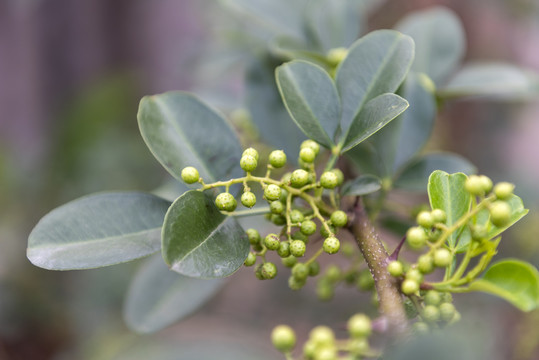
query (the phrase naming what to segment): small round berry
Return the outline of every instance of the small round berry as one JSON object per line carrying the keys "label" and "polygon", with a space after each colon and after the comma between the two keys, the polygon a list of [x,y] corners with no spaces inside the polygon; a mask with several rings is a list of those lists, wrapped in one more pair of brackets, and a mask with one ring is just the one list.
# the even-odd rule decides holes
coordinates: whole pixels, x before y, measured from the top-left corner
{"label": "small round berry", "polygon": [[286,224],[286,219],[284,216],[277,214],[272,214],[271,217],[271,222],[278,226],[281,226]]}
{"label": "small round berry", "polygon": [[402,282],[401,287],[401,289],[404,294],[409,295],[416,293],[419,289],[420,287],[418,282],[414,280],[410,279],[406,279]]}
{"label": "small round berry", "polygon": [[496,197],[500,200],[507,200],[512,196],[515,186],[512,184],[508,182],[499,182],[494,188],[494,193]]}
{"label": "small round berry", "polygon": [[314,150],[312,148],[308,147],[305,147],[301,149],[299,153],[299,157],[303,162],[307,163],[311,163],[315,160],[316,156],[316,154]]}
{"label": "small round berry", "polygon": [[251,172],[255,170],[257,166],[257,161],[253,156],[247,155],[245,155],[241,157],[240,162],[240,166],[243,170],[247,172]]}
{"label": "small round berry", "polygon": [[317,283],[316,290],[317,295],[320,300],[324,301],[328,301],[332,299],[334,295],[334,289],[332,285],[329,282],[325,281],[321,281]]}
{"label": "small round berry", "polygon": [[298,264],[294,265],[291,272],[292,276],[299,280],[306,280],[309,274],[309,269],[307,265],[303,263],[296,263]]}
{"label": "small round berry", "polygon": [[339,227],[345,227],[348,221],[348,217],[347,215],[344,211],[340,210],[336,210],[338,211],[335,211],[331,214],[330,218],[332,225]]}
{"label": "small round berry", "polygon": [[297,262],[298,261],[296,257],[292,255],[291,255],[287,257],[282,259],[281,261],[284,266],[290,268],[294,266]]}
{"label": "small round berry", "polygon": [[221,193],[216,197],[215,204],[219,209],[224,211],[228,211],[230,212],[235,210],[237,206],[237,202],[233,195],[229,193]]}
{"label": "small round berry", "polygon": [[420,321],[416,322],[412,325],[412,327],[413,331],[417,334],[421,335],[425,335],[429,333],[429,327],[427,323]]}
{"label": "small round berry", "polygon": [[301,223],[304,220],[304,216],[302,212],[298,210],[292,210],[290,213],[290,219],[293,224]]}
{"label": "small round berry", "polygon": [[309,147],[314,151],[317,156],[320,150],[320,145],[314,141],[309,139],[302,142],[301,146],[300,144],[300,149],[302,148]]}
{"label": "small round berry", "polygon": [[242,154],[242,157],[248,155],[248,156],[252,156],[257,162],[259,159],[259,154],[257,150],[251,147],[246,149],[245,149]]}
{"label": "small round berry", "polygon": [[290,252],[293,256],[297,257],[301,257],[304,256],[306,250],[306,246],[304,242],[300,240],[292,240],[290,244]]}
{"label": "small round berry", "polygon": [[281,178],[281,182],[286,185],[290,185],[292,173],[290,172],[286,172]]}
{"label": "small round berry", "polygon": [[261,269],[261,273],[263,278],[266,279],[272,279],[276,277],[277,273],[277,270],[276,265],[270,262],[265,262],[267,263],[264,263]]}
{"label": "small round berry", "polygon": [[335,341],[335,337],[333,331],[329,327],[320,325],[312,329],[309,334],[309,339],[316,343],[318,346],[329,345],[333,345]]}
{"label": "small round berry", "polygon": [[285,325],[279,325],[273,329],[271,336],[272,342],[274,347],[278,350],[282,352],[287,352],[291,351],[294,347],[296,343],[296,337],[294,332],[289,326]]}
{"label": "small round berry", "polygon": [[256,203],[256,198],[255,194],[249,191],[245,192],[244,192],[241,197],[241,202],[245,207],[252,208]]}
{"label": "small round berry", "polygon": [[440,248],[435,251],[434,254],[433,258],[434,264],[436,267],[446,267],[450,265],[453,259],[453,258],[450,251],[444,248]]}
{"label": "small round berry", "polygon": [[450,321],[454,318],[456,311],[455,307],[453,304],[449,303],[442,303],[439,307],[440,316],[441,320],[446,321],[446,322]]}
{"label": "small round berry", "polygon": [[476,241],[481,241],[487,237],[488,235],[488,230],[486,226],[484,225],[477,224],[475,225],[471,225],[470,227],[472,239]]}
{"label": "small round berry", "polygon": [[246,233],[248,237],[250,244],[255,245],[260,243],[261,238],[259,232],[255,229],[251,228],[246,230]]}
{"label": "small round berry", "polygon": [[279,248],[277,250],[277,254],[282,258],[286,258],[290,256],[290,244],[287,242],[282,242],[279,244]]}
{"label": "small round berry", "polygon": [[466,180],[464,186],[467,192],[475,196],[481,196],[485,194],[483,181],[481,180],[479,176],[475,175],[470,175]]}
{"label": "small round berry", "polygon": [[418,269],[414,268],[409,268],[405,275],[405,279],[413,280],[419,283],[421,283],[423,280],[423,275]]}
{"label": "small round berry", "polygon": [[344,176],[343,172],[339,169],[336,168],[331,170],[337,177],[338,182],[338,186],[342,185],[342,184],[344,181]]}
{"label": "small round berry", "polygon": [[447,219],[445,211],[441,209],[433,209],[431,213],[432,216],[435,223],[445,223],[446,219]]}
{"label": "small round berry", "polygon": [[309,179],[309,173],[306,171],[302,169],[298,169],[293,171],[291,176],[290,183],[292,187],[299,188],[304,186],[308,183]]}
{"label": "small round berry", "polygon": [[316,261],[311,261],[308,266],[309,270],[309,276],[311,276],[313,277],[318,275],[320,271],[320,264]]}
{"label": "small round berry", "polygon": [[428,237],[425,231],[422,227],[411,227],[407,232],[406,236],[406,240],[409,246],[413,249],[420,249],[426,244]]}
{"label": "small round berry", "polygon": [[331,265],[326,269],[325,274],[325,278],[330,282],[335,282],[341,279],[341,272],[340,268],[336,265]]}
{"label": "small round berry", "polygon": [[281,150],[275,150],[270,153],[269,158],[269,164],[275,168],[280,168],[286,165],[286,162],[287,158],[285,153]]}
{"label": "small round berry", "polygon": [[489,208],[490,215],[490,219],[491,223],[497,227],[502,227],[506,225],[510,222],[511,216],[511,209],[510,205],[506,202],[500,200],[496,200],[498,201],[493,202]]}
{"label": "small round berry", "polygon": [[198,182],[199,180],[199,173],[197,169],[193,167],[189,166],[184,168],[181,172],[181,177],[184,182],[188,184],[192,184]]}
{"label": "small round berry", "polygon": [[308,236],[314,234],[316,231],[316,223],[310,220],[306,220],[301,222],[301,225],[300,229],[301,233],[302,233]]}
{"label": "small round berry", "polygon": [[288,282],[289,288],[292,290],[300,290],[306,283],[306,279],[300,280],[294,277],[295,276],[290,276],[292,277],[289,277]]}
{"label": "small round berry", "polygon": [[387,269],[390,274],[391,275],[395,277],[399,277],[403,275],[404,271],[404,270],[403,266],[401,262],[397,260],[393,260],[395,261],[392,261],[388,264]]}
{"label": "small round berry", "polygon": [[270,204],[270,212],[273,214],[282,214],[284,211],[284,204],[281,202],[277,200],[278,201],[272,201]]}
{"label": "small round berry", "polygon": [[309,171],[313,165],[310,163],[304,161],[300,158],[298,158],[298,164],[300,168],[304,170]]}
{"label": "small round berry", "polygon": [[422,317],[426,322],[430,323],[434,323],[440,320],[440,311],[437,306],[432,305],[428,305],[426,306],[425,306],[422,312]]}
{"label": "small round berry", "polygon": [[309,240],[308,236],[304,234],[300,231],[298,231],[292,234],[292,239],[295,240],[300,240],[307,244],[309,241]]}
{"label": "small round berry", "polygon": [[264,190],[264,194],[265,198],[269,201],[275,201],[280,199],[281,193],[281,188],[278,186],[274,184],[270,184],[269,186],[268,184]]}
{"label": "small round berry", "polygon": [[333,48],[329,50],[327,54],[327,58],[328,62],[329,62],[335,66],[342,62],[347,55],[348,53],[348,49],[344,47],[339,47],[337,48]]}
{"label": "small round berry", "polygon": [[451,293],[447,292],[443,292],[445,293],[441,293],[442,301],[442,302],[446,303],[445,302],[451,303],[453,302],[453,298]]}
{"label": "small round berry", "polygon": [[482,184],[482,187],[485,194],[489,193],[492,189],[493,185],[492,180],[488,177],[484,175],[480,175],[479,178]]}
{"label": "small round berry", "polygon": [[427,254],[420,255],[417,261],[417,268],[420,272],[424,274],[428,274],[432,272],[434,269],[434,261],[432,256]]}
{"label": "small round berry", "polygon": [[419,225],[424,228],[429,229],[434,225],[434,219],[431,213],[427,211],[422,211],[417,215],[416,220],[418,224]]}
{"label": "small round berry", "polygon": [[255,268],[254,270],[256,278],[260,280],[264,280],[264,278],[261,271],[262,269],[263,264],[258,264]]}
{"label": "small round berry", "polygon": [[337,253],[340,247],[340,242],[336,237],[330,236],[324,240],[323,246],[323,250],[327,253],[329,254],[333,254]]}
{"label": "small round berry", "polygon": [[331,346],[326,346],[318,347],[315,355],[314,360],[337,360],[338,358],[338,352],[337,348],[333,345]]}
{"label": "small round berry", "polygon": [[442,300],[442,298],[439,292],[434,290],[428,290],[424,296],[424,301],[426,305],[432,305],[436,306],[440,304]]}
{"label": "small round berry", "polygon": [[363,291],[370,291],[374,289],[374,285],[375,285],[374,279],[370,271],[367,269],[368,270],[361,271],[359,274],[358,279],[356,284],[359,289]]}
{"label": "small round berry", "polygon": [[326,228],[326,226],[322,226],[320,230],[320,235],[321,233],[322,237],[326,238],[334,234],[335,234],[335,229],[332,225],[328,225],[329,231]]}
{"label": "small round berry", "polygon": [[369,317],[363,314],[355,314],[348,320],[347,324],[347,328],[351,336],[351,337],[358,338],[363,337],[367,337],[371,334],[372,330],[372,325],[371,321]]}
{"label": "small round berry", "polygon": [[268,250],[275,250],[279,249],[280,243],[280,241],[278,235],[271,233],[267,235],[264,240],[264,244]]}
{"label": "small round berry", "polygon": [[323,188],[330,189],[334,189],[338,184],[338,179],[336,174],[335,173],[330,171],[323,172],[320,178],[320,184]]}
{"label": "small round berry", "polygon": [[[352,339],[347,342],[347,349],[350,353],[350,355],[354,354],[358,355],[362,355],[367,352],[369,351],[369,346],[368,342],[366,338],[359,338],[355,339]],[[344,358],[347,359],[360,359],[363,357],[353,357],[353,356],[349,358]]]}
{"label": "small round berry", "polygon": [[255,254],[250,252],[247,257],[245,261],[244,260],[244,265],[248,267],[253,266],[255,264],[256,260],[256,256]]}

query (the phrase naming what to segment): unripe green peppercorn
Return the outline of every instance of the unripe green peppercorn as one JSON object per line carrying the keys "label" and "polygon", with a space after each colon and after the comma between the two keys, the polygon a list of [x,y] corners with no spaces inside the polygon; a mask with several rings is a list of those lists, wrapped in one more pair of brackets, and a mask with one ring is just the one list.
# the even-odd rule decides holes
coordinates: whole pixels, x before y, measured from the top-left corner
{"label": "unripe green peppercorn", "polygon": [[276,225],[281,226],[285,224],[286,224],[286,219],[284,216],[277,214],[272,214],[271,217],[271,222],[275,224]]}
{"label": "unripe green peppercorn", "polygon": [[329,254],[333,254],[337,253],[340,247],[340,242],[336,237],[330,236],[324,240],[323,246],[323,250],[327,253]]}
{"label": "unripe green peppercorn", "polygon": [[338,358],[338,352],[337,348],[333,345],[331,346],[322,346],[317,348],[317,351],[314,357],[314,360],[337,360]]}
{"label": "unripe green peppercorn", "polygon": [[301,279],[303,280],[298,279],[293,276],[290,276],[288,280],[288,285],[291,290],[300,290],[306,283],[306,279]]}
{"label": "unripe green peppercorn", "polygon": [[442,300],[442,298],[439,292],[434,290],[430,290],[426,292],[424,296],[424,300],[425,304],[429,305],[433,305],[436,306],[440,304]]}
{"label": "unripe green peppercorn", "polygon": [[466,180],[464,186],[467,192],[475,196],[481,196],[485,194],[483,181],[481,180],[479,176],[475,175],[470,175]]}
{"label": "unripe green peppercorn", "polygon": [[309,241],[309,240],[308,236],[304,234],[300,231],[298,231],[292,234],[292,239],[295,240],[300,240],[307,244]]}
{"label": "unripe green peppercorn", "polygon": [[281,182],[286,185],[290,185],[292,173],[290,172],[286,172],[281,178]]}
{"label": "unripe green peppercorn", "polygon": [[321,233],[322,237],[326,238],[331,235],[334,234],[335,234],[335,229],[333,226],[329,225],[328,224],[329,232],[327,230],[325,226],[322,226],[320,230],[320,235]]}
{"label": "unripe green peppercorn", "polygon": [[406,240],[408,244],[413,249],[419,249],[421,248],[426,244],[428,237],[425,231],[422,227],[411,227],[407,232],[406,236]]}
{"label": "unripe green peppercorn", "polygon": [[301,257],[304,256],[306,250],[306,246],[304,242],[300,240],[292,240],[290,244],[290,252],[293,256],[297,257]]}
{"label": "unripe green peppercorn", "polygon": [[480,241],[484,239],[488,236],[488,230],[486,226],[478,224],[474,225],[471,225],[470,227],[472,239],[476,241]]}
{"label": "unripe green peppercorn", "polygon": [[392,261],[388,264],[387,269],[390,274],[391,275],[395,277],[399,277],[403,275],[404,271],[404,270],[403,266],[401,262],[397,260],[393,260],[395,261]]}
{"label": "unripe green peppercorn", "polygon": [[302,212],[298,210],[295,209],[290,212],[290,219],[293,224],[300,223],[304,220],[304,216]]}
{"label": "unripe green peppercorn", "polygon": [[220,210],[226,211],[230,212],[235,210],[237,206],[237,202],[235,198],[229,193],[221,193],[216,197],[215,204]]}
{"label": "unripe green peppercorn", "polygon": [[198,170],[193,167],[189,166],[184,168],[181,172],[181,177],[184,182],[188,184],[192,184],[198,182],[200,176]]}
{"label": "unripe green peppercorn", "polygon": [[290,244],[287,242],[282,242],[279,244],[279,248],[277,249],[277,253],[281,258],[285,258],[289,256],[290,256]]}
{"label": "unripe green peppercorn", "polygon": [[417,268],[420,272],[424,274],[428,274],[432,272],[434,269],[434,263],[432,255],[424,254],[420,256],[419,257],[417,263]]}
{"label": "unripe green peppercorn", "polygon": [[275,201],[280,199],[281,193],[281,188],[278,186],[274,184],[270,184],[269,186],[268,184],[264,190],[264,194],[265,198],[269,201]]}
{"label": "unripe green peppercorn", "polygon": [[449,250],[448,250],[444,248],[439,248],[441,249],[437,249],[434,253],[433,259],[434,261],[434,265],[438,267],[446,267],[450,265],[452,260],[452,256]]}
{"label": "unripe green peppercorn", "polygon": [[306,163],[311,163],[315,160],[316,156],[316,154],[314,150],[312,148],[308,147],[303,147],[305,148],[300,149],[299,156],[300,159]]}
{"label": "unripe green peppercorn", "polygon": [[344,211],[340,210],[336,210],[338,211],[334,211],[331,215],[330,218],[332,225],[339,227],[343,227],[347,224],[348,220],[347,214]]}
{"label": "unripe green peppercorn", "polygon": [[339,169],[336,168],[331,170],[337,177],[338,182],[337,180],[338,185],[336,186],[341,186],[344,181],[344,176],[343,172]]}
{"label": "unripe green peppercorn", "polygon": [[264,244],[268,250],[275,250],[279,249],[280,243],[280,241],[278,235],[271,233],[266,236],[264,240]]}
{"label": "unripe green peppercorn", "polygon": [[285,153],[281,150],[275,150],[270,153],[269,158],[269,164],[275,168],[280,168],[286,165],[286,162],[287,158]]}
{"label": "unripe green peppercorn", "polygon": [[317,284],[316,288],[316,292],[318,297],[321,301],[328,301],[332,299],[334,295],[334,289],[331,284],[326,281],[319,281]]}
{"label": "unripe green peppercorn", "polygon": [[276,201],[272,201],[270,204],[270,212],[274,214],[282,214],[284,211],[284,207],[283,203],[277,200]]}
{"label": "unripe green peppercorn", "polygon": [[248,237],[250,244],[254,245],[259,243],[261,239],[259,232],[255,229],[251,228],[246,230],[246,233]]}
{"label": "unripe green peppercorn", "polygon": [[308,277],[309,271],[308,267],[306,264],[302,263],[296,263],[298,264],[294,265],[291,272],[292,276],[299,280],[304,280]]}
{"label": "unripe green peppercorn", "polygon": [[253,266],[256,262],[256,255],[250,252],[247,257],[245,261],[244,260],[244,265],[248,267]]}
{"label": "unripe green peppercorn", "polygon": [[372,330],[372,326],[371,321],[369,317],[363,314],[355,314],[348,320],[347,324],[347,328],[351,336],[355,338],[363,337],[367,337],[371,334]]}
{"label": "unripe green peppercorn", "polygon": [[419,321],[417,322],[415,322],[412,326],[413,331],[417,334],[422,335],[428,334],[429,332],[429,326],[425,322]]}
{"label": "unripe green peppercorn", "polygon": [[309,276],[311,276],[313,277],[318,275],[320,271],[320,264],[316,261],[311,261],[308,266],[309,270]]}
{"label": "unripe green peppercorn", "polygon": [[481,182],[483,190],[485,194],[489,193],[492,189],[493,185],[492,180],[488,177],[484,175],[480,175],[479,178]]}
{"label": "unripe green peppercorn", "polygon": [[408,279],[413,280],[420,284],[423,280],[423,276],[421,272],[417,269],[415,268],[409,268],[405,275],[405,278]]}
{"label": "unripe green peppercorn", "polygon": [[251,147],[246,149],[245,149],[242,154],[242,157],[248,155],[248,156],[252,156],[257,162],[259,159],[259,154],[257,150]]}
{"label": "unripe green peppercorn", "polygon": [[276,265],[270,262],[265,262],[267,263],[264,263],[261,269],[261,273],[264,279],[272,279],[276,277],[277,273],[277,270]]}
{"label": "unripe green peppercorn", "polygon": [[282,352],[287,352],[291,351],[294,347],[296,343],[296,337],[294,332],[289,326],[285,325],[279,325],[273,329],[271,336],[272,342],[276,349]]}
{"label": "unripe green peppercorn", "polygon": [[323,188],[330,189],[334,189],[338,184],[338,179],[336,174],[335,173],[330,171],[323,172],[320,178],[320,184]]}
{"label": "unripe green peppercorn", "polygon": [[245,192],[244,192],[241,197],[241,202],[245,207],[252,208],[256,203],[256,198],[255,194],[249,191]]}
{"label": "unripe green peppercorn", "polygon": [[409,295],[416,293],[419,289],[420,287],[418,282],[414,280],[410,279],[406,279],[402,282],[401,287],[401,289],[404,294]]}
{"label": "unripe green peppercorn", "polygon": [[439,308],[433,305],[428,305],[426,306],[425,306],[422,312],[422,318],[427,322],[432,323],[437,322],[440,318],[440,313]]}
{"label": "unripe green peppercorn", "polygon": [[511,209],[510,205],[506,202],[498,200],[491,204],[489,208],[490,216],[490,220],[492,224],[498,227],[502,227],[506,225],[510,222],[511,216]]}
{"label": "unripe green peppercorn", "polygon": [[441,209],[433,209],[431,213],[432,216],[435,223],[445,223],[446,219],[447,219],[445,211]]}
{"label": "unripe green peppercorn", "polygon": [[309,179],[309,173],[306,171],[302,169],[298,169],[293,171],[291,176],[290,183],[292,187],[299,188],[304,186],[308,183]]}
{"label": "unripe green peppercorn", "polygon": [[257,166],[257,161],[253,156],[249,155],[245,155],[241,157],[240,162],[240,166],[243,170],[247,172],[251,172],[255,170]]}
{"label": "unripe green peppercorn", "polygon": [[440,319],[447,322],[452,320],[455,315],[456,311],[456,310],[453,304],[449,303],[444,303],[439,306]]}
{"label": "unripe green peppercorn", "polygon": [[301,226],[300,229],[301,233],[305,234],[306,235],[311,235],[315,233],[316,231],[316,223],[310,220],[306,220],[301,222]]}
{"label": "unripe green peppercorn", "polygon": [[[294,266],[297,262],[298,261],[296,257],[292,255],[289,256],[285,258],[284,259],[283,257],[281,261],[284,266],[290,268]],[[290,251],[290,248],[289,249]]]}
{"label": "unripe green peppercorn", "polygon": [[416,220],[418,224],[419,225],[424,228],[429,229],[434,225],[434,219],[431,213],[427,211],[421,211],[417,216]]}
{"label": "unripe green peppercorn", "polygon": [[309,334],[309,339],[316,343],[318,346],[329,345],[333,345],[335,341],[335,337],[333,331],[329,327],[320,325],[312,329]]}
{"label": "unripe green peppercorn", "polygon": [[500,200],[507,200],[512,196],[515,186],[512,184],[508,182],[499,182],[494,188],[494,193],[496,197]]}
{"label": "unripe green peppercorn", "polygon": [[331,265],[326,269],[325,274],[325,278],[330,282],[335,282],[339,280],[341,275],[341,271],[339,267],[336,265]]}
{"label": "unripe green peppercorn", "polygon": [[304,141],[303,141],[301,145],[300,144],[300,149],[302,148],[309,147],[314,151],[317,156],[318,154],[320,149],[320,145],[314,141],[309,139]]}

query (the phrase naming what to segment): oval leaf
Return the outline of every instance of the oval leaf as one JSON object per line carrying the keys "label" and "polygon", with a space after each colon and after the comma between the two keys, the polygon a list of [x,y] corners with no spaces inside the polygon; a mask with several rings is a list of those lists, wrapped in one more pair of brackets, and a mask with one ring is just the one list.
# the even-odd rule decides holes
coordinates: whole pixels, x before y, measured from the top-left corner
{"label": "oval leaf", "polygon": [[343,145],[342,153],[346,152],[368,138],[394,119],[408,107],[408,102],[396,94],[386,93],[378,96],[367,103],[352,123],[349,130],[347,138]]}
{"label": "oval leaf", "polygon": [[469,290],[474,291],[480,291],[501,297],[523,311],[530,311],[536,309],[539,305],[539,272],[534,266],[526,262],[514,259],[507,259],[492,265],[485,273],[482,279],[477,280],[470,284]]}
{"label": "oval leaf", "polygon": [[239,142],[233,130],[221,116],[195,97],[189,94],[180,92],[169,92],[163,94],[145,97],[141,100],[137,117],[142,137],[153,154],[162,165],[177,179],[181,179],[181,170],[187,166],[195,166],[205,182],[212,182],[241,175],[241,170],[238,165],[242,150]]}
{"label": "oval leaf", "polygon": [[178,321],[192,313],[205,304],[225,284],[221,279],[203,280],[183,276],[170,270],[164,263],[162,257],[158,255],[150,258],[140,267],[130,285],[124,305],[124,318],[128,326],[133,330],[140,333],[149,333],[158,331]]}
{"label": "oval leaf", "polygon": [[319,66],[303,61],[293,61],[280,66],[276,70],[276,80],[283,101],[290,115],[300,129],[310,138],[329,148],[333,145],[333,136],[339,124],[340,114],[340,103],[334,83],[327,72]]}
{"label": "oval leaf", "polygon": [[396,31],[390,30],[379,30],[372,32],[355,42],[351,47],[346,58],[341,63],[337,69],[336,82],[342,105],[341,127],[343,131],[343,138],[347,137],[348,130],[352,122],[365,104],[370,100],[384,93],[393,93],[402,82],[411,65],[414,54],[414,44],[411,38]]}
{"label": "oval leaf", "polygon": [[234,218],[221,214],[210,197],[199,191],[191,190],[179,197],[171,206],[166,214],[162,232],[162,248],[164,261],[175,271],[186,276],[201,278],[218,278],[230,275],[242,265],[249,252],[250,246],[244,231]]}
{"label": "oval leaf", "polygon": [[149,194],[148,193],[109,193],[95,194],[75,200],[55,209],[43,217],[31,232],[28,243],[27,256],[34,265],[51,270],[64,270],[96,268],[125,262],[146,256],[159,251],[161,227],[170,202]]}
{"label": "oval leaf", "polygon": [[[469,211],[471,200],[470,194],[465,190],[464,186],[467,176],[462,173],[449,174],[440,170],[436,170],[430,175],[428,183],[428,195],[432,209],[441,209],[445,211],[447,216],[446,225],[450,227]],[[448,237],[447,241],[450,248],[455,248],[456,244],[456,240],[464,226],[459,230],[455,231]]]}
{"label": "oval leaf", "polygon": [[377,176],[367,174],[358,177],[352,181],[348,182],[343,185],[342,196],[360,196],[372,193],[380,190],[381,186],[381,181]]}
{"label": "oval leaf", "polygon": [[414,71],[426,73],[437,85],[441,85],[447,78],[457,67],[464,56],[466,45],[466,41],[463,27],[459,19],[453,11],[444,7],[433,7],[428,9],[414,12],[406,17],[397,24],[396,29],[407,35],[411,36],[415,43],[415,58],[412,67]]}
{"label": "oval leaf", "polygon": [[429,174],[436,170],[441,170],[450,173],[461,172],[468,175],[476,173],[476,167],[466,159],[457,154],[449,153],[429,153],[415,159],[406,165],[400,174],[398,174],[394,184],[395,187],[412,191],[425,191],[427,188]]}

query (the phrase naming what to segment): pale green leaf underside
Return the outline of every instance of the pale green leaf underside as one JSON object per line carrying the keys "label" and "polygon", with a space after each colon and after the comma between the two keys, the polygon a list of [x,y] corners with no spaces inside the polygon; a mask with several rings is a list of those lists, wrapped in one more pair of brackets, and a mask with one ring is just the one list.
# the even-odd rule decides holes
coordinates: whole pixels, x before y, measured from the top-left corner
{"label": "pale green leaf underside", "polygon": [[31,232],[28,243],[27,256],[34,265],[44,268],[54,270],[88,269],[116,264],[140,258],[159,251],[160,247],[160,234],[164,216],[171,202],[149,194],[125,192],[127,193],[105,193],[92,195],[72,201],[52,211],[43,217]]}
{"label": "pale green leaf underside", "polygon": [[233,130],[219,114],[192,95],[181,92],[168,92],[163,94],[145,97],[141,100],[137,117],[142,137],[157,160],[177,179],[181,179],[181,170],[187,166],[195,166],[206,183],[233,177],[239,174],[240,169],[238,165],[242,150],[239,142]]}
{"label": "pale green leaf underside", "polygon": [[480,291],[501,297],[523,311],[530,311],[536,309],[539,304],[539,272],[533,265],[516,259],[507,259],[493,265],[487,270],[482,278],[470,284],[469,290],[474,291]]}
{"label": "pale green leaf underside", "polygon": [[202,280],[183,276],[168,269],[161,256],[157,255],[148,259],[137,272],[130,285],[124,305],[124,318],[128,326],[133,330],[140,333],[149,333],[158,331],[178,321],[192,313],[205,304],[225,283],[220,279]]}
{"label": "pale green leaf underside", "polygon": [[162,232],[162,248],[164,261],[175,271],[186,276],[201,278],[217,278],[229,276],[242,265],[248,254],[250,246],[243,229],[234,218],[221,214],[210,197],[199,191],[191,190],[179,197],[170,207],[165,217]]}

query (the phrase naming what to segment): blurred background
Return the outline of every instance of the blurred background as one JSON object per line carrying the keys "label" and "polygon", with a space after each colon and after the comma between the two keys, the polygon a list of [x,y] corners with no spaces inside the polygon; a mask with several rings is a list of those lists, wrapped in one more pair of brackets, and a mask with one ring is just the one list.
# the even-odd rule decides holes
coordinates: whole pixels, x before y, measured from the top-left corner
{"label": "blurred background", "polygon": [[[243,18],[219,1],[201,0],[78,0],[0,0],[0,359],[197,359],[197,351],[216,349],[230,359],[280,359],[279,354],[270,347],[269,334],[274,325],[286,321],[305,334],[313,326],[320,323],[343,329],[347,316],[358,310],[356,291],[343,290],[333,303],[319,303],[311,287],[295,294],[286,287],[286,277],[261,284],[246,268],[230,279],[227,286],[198,313],[179,324],[151,336],[134,335],[122,321],[122,302],[137,262],[91,271],[55,272],[33,267],[25,256],[27,237],[35,223],[52,208],[88,193],[107,190],[152,190],[171,178],[146,149],[135,122],[138,103],[141,96],[173,90],[192,91],[227,113],[241,107],[245,96],[244,73],[249,56],[266,46],[264,34],[245,26]],[[539,160],[539,101],[504,102],[465,100],[447,102],[438,120],[432,147],[454,151],[468,158],[493,180],[513,181],[530,212],[506,237],[499,255],[519,257],[539,266]],[[371,2],[364,29],[390,28],[408,12],[438,4],[448,6],[460,16],[466,31],[467,49],[465,60],[492,60],[510,62],[539,72],[539,4],[534,0],[479,0],[473,1],[389,0]],[[450,339],[471,346],[474,359],[539,359],[539,311],[523,314],[505,302],[486,295],[476,294],[455,300],[464,318]]]}

